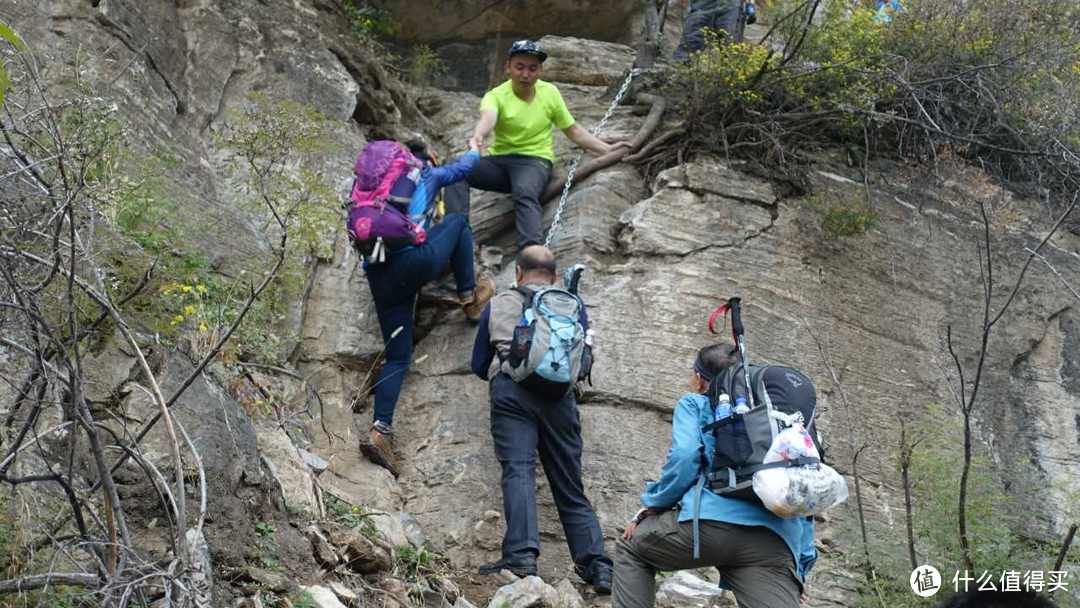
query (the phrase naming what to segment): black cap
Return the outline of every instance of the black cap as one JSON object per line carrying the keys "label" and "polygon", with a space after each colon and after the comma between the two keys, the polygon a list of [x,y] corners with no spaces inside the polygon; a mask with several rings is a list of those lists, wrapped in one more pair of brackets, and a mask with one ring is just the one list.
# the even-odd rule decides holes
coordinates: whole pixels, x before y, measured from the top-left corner
{"label": "black cap", "polygon": [[508,57],[512,57],[515,55],[529,55],[537,57],[541,63],[545,61],[548,56],[535,41],[525,39],[516,41],[511,45],[508,53]]}

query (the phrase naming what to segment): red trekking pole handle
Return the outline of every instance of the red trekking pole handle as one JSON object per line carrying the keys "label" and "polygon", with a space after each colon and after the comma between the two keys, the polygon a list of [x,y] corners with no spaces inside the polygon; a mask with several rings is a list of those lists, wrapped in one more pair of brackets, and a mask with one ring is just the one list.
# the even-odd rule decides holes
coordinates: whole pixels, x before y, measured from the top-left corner
{"label": "red trekking pole handle", "polygon": [[728,298],[728,301],[715,309],[709,316],[707,325],[710,333],[717,334],[715,327],[715,323],[722,315],[725,319],[725,326],[727,315],[730,311],[732,319],[732,333],[733,339],[736,344],[740,343],[741,339],[744,334],[744,328],[741,316],[741,298],[738,297]]}

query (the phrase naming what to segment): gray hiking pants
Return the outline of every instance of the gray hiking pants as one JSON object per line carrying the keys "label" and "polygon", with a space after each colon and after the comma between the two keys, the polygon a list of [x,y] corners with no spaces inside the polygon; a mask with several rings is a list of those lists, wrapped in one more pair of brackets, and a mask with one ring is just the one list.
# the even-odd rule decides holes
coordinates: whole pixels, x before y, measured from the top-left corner
{"label": "gray hiking pants", "polygon": [[693,559],[692,522],[677,522],[677,511],[669,511],[662,514],[646,518],[638,527],[630,541],[618,541],[614,571],[613,608],[653,608],[655,598],[655,576],[658,571],[670,571],[714,566],[718,568],[724,581],[733,589],[740,608],[798,608],[801,586],[797,578],[793,556],[783,540],[767,528],[737,525],[705,520],[700,521],[700,559]]}
{"label": "gray hiking pants", "polygon": [[470,186],[477,189],[511,194],[515,205],[516,215],[517,245],[519,250],[529,245],[543,243],[542,208],[540,199],[552,173],[552,163],[544,158],[520,155],[483,156],[475,165],[467,180]]}
{"label": "gray hiking pants", "polygon": [[742,0],[699,0],[692,3],[686,15],[681,41],[674,54],[676,61],[688,61],[690,55],[705,48],[705,36],[703,30],[707,28],[717,31],[726,31],[733,42],[741,42],[743,35],[741,18]]}

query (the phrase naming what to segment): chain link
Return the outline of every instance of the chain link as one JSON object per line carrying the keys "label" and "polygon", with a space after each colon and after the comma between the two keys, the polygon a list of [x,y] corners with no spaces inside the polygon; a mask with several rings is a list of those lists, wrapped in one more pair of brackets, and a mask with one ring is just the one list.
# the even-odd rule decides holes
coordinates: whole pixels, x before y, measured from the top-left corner
{"label": "chain link", "polygon": [[[545,247],[549,247],[561,221],[570,190],[572,186],[578,166],[585,153],[581,153],[571,164],[563,190],[551,225],[544,243]],[[632,67],[614,99],[600,122],[592,132],[595,137],[602,131],[627,92],[633,79],[641,70]]]}

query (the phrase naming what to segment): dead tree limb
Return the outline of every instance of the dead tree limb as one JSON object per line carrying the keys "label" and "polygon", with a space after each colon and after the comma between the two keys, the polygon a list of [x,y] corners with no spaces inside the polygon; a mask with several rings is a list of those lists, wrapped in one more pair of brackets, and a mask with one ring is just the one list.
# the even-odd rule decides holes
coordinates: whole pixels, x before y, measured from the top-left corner
{"label": "dead tree limb", "polygon": [[[658,126],[667,107],[667,102],[665,98],[649,94],[638,94],[636,99],[652,104],[649,114],[635,136],[630,141],[628,147],[621,147],[607,154],[591,159],[578,167],[576,172],[575,183],[579,183],[586,178],[596,172],[613,165],[623,160],[633,152],[639,149],[652,134]],[[559,196],[563,188],[563,180],[551,180],[541,198],[541,203],[549,202]]]}
{"label": "dead tree limb", "polygon": [[33,575],[0,581],[0,593],[24,592],[56,585],[63,585],[88,588],[93,588],[98,586],[100,579],[95,575],[80,573],[49,573],[40,575]]}

